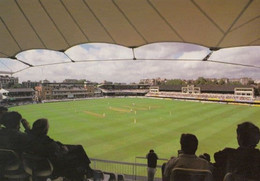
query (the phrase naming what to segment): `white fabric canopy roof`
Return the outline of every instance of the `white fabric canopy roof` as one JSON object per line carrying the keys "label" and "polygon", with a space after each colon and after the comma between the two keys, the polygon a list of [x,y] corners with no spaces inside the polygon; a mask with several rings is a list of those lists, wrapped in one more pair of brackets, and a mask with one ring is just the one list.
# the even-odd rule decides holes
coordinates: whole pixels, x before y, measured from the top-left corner
{"label": "white fabric canopy roof", "polygon": [[0,58],[13,57],[18,53],[26,50],[35,49],[65,50],[75,45],[86,43],[90,43],[101,42],[122,45],[128,47],[136,47],[156,42],[181,42],[197,44],[211,48],[219,48],[260,45],[260,0],[37,0],[0,0]]}
{"label": "white fabric canopy roof", "polygon": [[10,92],[4,89],[0,89],[0,93],[2,94],[4,93],[8,93]]}

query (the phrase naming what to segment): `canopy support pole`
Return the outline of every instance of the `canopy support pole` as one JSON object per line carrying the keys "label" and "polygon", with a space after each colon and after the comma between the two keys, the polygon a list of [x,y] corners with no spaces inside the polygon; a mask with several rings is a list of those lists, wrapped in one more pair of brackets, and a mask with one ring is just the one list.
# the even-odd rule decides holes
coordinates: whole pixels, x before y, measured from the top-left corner
{"label": "canopy support pole", "polygon": [[209,48],[210,52],[201,60],[204,61],[208,61],[208,60],[211,56],[213,53],[214,52],[219,50],[221,48],[216,47],[213,47]]}
{"label": "canopy support pole", "polygon": [[135,56],[135,51],[133,50],[137,47],[129,47],[132,49],[133,59],[133,60],[137,60],[137,58]]}

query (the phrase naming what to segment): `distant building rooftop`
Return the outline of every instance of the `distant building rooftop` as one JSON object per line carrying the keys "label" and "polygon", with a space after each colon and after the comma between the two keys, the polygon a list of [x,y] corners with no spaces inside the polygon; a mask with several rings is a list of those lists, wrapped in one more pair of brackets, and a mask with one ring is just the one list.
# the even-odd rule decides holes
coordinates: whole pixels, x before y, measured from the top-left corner
{"label": "distant building rooftop", "polygon": [[33,92],[35,91],[31,88],[14,88],[12,89],[5,89],[10,92],[8,93],[15,92]]}

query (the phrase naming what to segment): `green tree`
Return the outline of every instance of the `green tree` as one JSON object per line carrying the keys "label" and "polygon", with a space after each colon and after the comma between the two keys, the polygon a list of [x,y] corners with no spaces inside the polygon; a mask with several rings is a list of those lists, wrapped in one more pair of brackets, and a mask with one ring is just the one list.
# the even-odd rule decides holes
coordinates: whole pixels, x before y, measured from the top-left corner
{"label": "green tree", "polygon": [[214,79],[212,82],[212,84],[217,85],[218,83],[217,79]]}
{"label": "green tree", "polygon": [[12,88],[22,88],[22,84],[16,83],[14,84],[10,84],[9,87]]}
{"label": "green tree", "polygon": [[249,80],[247,85],[251,85],[255,83],[254,82],[253,80]]}
{"label": "green tree", "polygon": [[238,81],[235,81],[233,82],[228,83],[231,85],[243,85]]}
{"label": "green tree", "polygon": [[217,83],[220,85],[224,85],[225,84],[225,80],[223,79],[219,79],[221,80]]}
{"label": "green tree", "polygon": [[164,84],[169,85],[185,85],[185,82],[183,80],[179,79],[172,79],[170,80],[166,80],[168,81]]}
{"label": "green tree", "polygon": [[204,85],[208,83],[208,81],[203,77],[199,77],[195,82],[196,85]]}

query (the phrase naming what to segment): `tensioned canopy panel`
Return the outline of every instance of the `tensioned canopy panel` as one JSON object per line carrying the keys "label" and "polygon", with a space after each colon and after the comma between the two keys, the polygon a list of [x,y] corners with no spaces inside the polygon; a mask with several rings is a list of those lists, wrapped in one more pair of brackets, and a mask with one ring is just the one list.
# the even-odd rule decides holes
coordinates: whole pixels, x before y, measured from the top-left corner
{"label": "tensioned canopy panel", "polygon": [[12,57],[20,52],[31,49],[40,49],[65,50],[72,46],[84,43],[93,43],[97,42],[117,44],[129,47],[136,47],[151,43],[160,42],[181,42],[197,44],[211,48],[215,47],[219,48],[260,45],[260,0],[0,0],[0,58]]}

